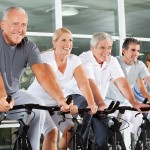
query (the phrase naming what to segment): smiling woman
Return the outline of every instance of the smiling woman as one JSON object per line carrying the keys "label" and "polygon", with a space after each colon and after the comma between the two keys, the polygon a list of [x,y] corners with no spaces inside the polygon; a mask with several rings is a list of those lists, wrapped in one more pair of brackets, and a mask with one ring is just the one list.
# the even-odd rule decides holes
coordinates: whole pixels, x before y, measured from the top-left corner
{"label": "smiling woman", "polygon": [[[65,70],[66,66],[66,62],[67,58],[70,54],[73,46],[73,39],[72,34],[69,30],[65,28],[61,28],[61,31],[60,29],[55,31],[55,34],[53,36],[53,42],[52,40],[54,52],[57,65],[58,65],[58,69],[60,64],[61,66],[64,65],[62,68],[62,69],[64,68]],[[62,72],[64,72],[63,69]]]}
{"label": "smiling woman", "polygon": [[[52,66],[54,70],[59,83],[66,97],[70,95],[79,95],[83,100],[85,104],[87,100],[87,105],[90,109],[91,107],[91,112],[92,114],[96,113],[96,108],[93,96],[91,91],[90,86],[88,81],[81,63],[81,61],[77,55],[71,54],[71,51],[73,46],[73,42],[72,33],[66,28],[58,28],[54,33],[52,41],[53,45],[53,50],[41,54],[43,62],[45,65],[46,70],[47,70],[49,74]],[[50,124],[54,123],[56,124],[58,128],[63,134],[59,143],[59,149],[67,149],[69,141],[71,135],[68,131],[72,126],[70,120],[66,120],[64,125],[58,125],[58,120],[60,120],[61,116],[56,113],[52,116],[48,115],[46,120],[48,120],[44,122],[50,125]],[[37,80],[36,78],[30,86],[29,85],[28,91],[32,96],[36,97],[40,100],[43,105],[56,105],[56,101],[46,93],[40,85]],[[76,80],[78,86],[85,97],[85,98],[77,92],[72,91],[72,81]],[[75,98],[73,98],[74,103],[79,103],[78,107],[80,107],[80,100],[79,98],[75,100]],[[50,74],[54,79],[54,75]],[[73,112],[77,110],[75,108]],[[45,128],[43,129],[47,131]]]}

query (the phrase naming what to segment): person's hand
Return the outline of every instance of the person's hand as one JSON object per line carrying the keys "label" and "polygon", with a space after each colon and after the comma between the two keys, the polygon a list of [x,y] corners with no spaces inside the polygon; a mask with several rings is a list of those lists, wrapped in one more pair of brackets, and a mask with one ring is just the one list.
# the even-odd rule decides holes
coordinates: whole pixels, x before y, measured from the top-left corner
{"label": "person's hand", "polygon": [[148,97],[148,103],[150,103],[150,97]]}
{"label": "person's hand", "polygon": [[74,115],[78,113],[78,106],[77,105],[73,105],[73,102],[70,106],[70,112],[73,116]]}
{"label": "person's hand", "polygon": [[11,99],[11,101],[9,104],[6,100],[6,97],[2,97],[1,99],[0,97],[0,111],[2,112],[6,112],[10,109],[13,108],[14,104],[14,99]]}
{"label": "person's hand", "polygon": [[136,101],[136,105],[135,103],[133,107],[138,110],[139,113],[143,113],[142,112],[140,108],[150,108],[150,105],[137,102]]}
{"label": "person's hand", "polygon": [[66,99],[64,100],[59,102],[58,105],[59,106],[61,107],[61,111],[64,112],[68,112],[70,110],[70,106],[66,103]]}
{"label": "person's hand", "polygon": [[103,101],[99,103],[98,108],[99,111],[104,111],[104,109],[107,109],[107,106]]}
{"label": "person's hand", "polygon": [[95,114],[97,111],[97,106],[95,105],[90,105],[86,108],[90,108],[91,109],[90,113],[93,114]]}

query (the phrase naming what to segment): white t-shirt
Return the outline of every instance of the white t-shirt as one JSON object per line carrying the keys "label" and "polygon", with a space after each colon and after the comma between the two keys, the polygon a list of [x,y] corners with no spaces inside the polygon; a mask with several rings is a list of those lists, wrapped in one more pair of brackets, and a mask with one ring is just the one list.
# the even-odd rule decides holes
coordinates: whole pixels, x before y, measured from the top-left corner
{"label": "white t-shirt", "polygon": [[[78,56],[71,54],[68,56],[67,61],[67,65],[64,73],[61,73],[58,68],[56,63],[54,55],[54,51],[48,51],[46,52],[41,54],[42,59],[43,63],[45,63],[51,65],[54,71],[55,72],[65,96],[67,96],[71,94],[75,94],[70,90],[70,88],[72,85],[70,83],[73,78],[73,75],[76,68],[77,67],[80,65],[81,65],[81,61]],[[56,101],[51,97],[48,95],[35,78],[35,79],[31,85],[29,86],[28,91],[30,94],[37,98],[42,102],[43,102],[42,104],[56,105]]]}
{"label": "white t-shirt", "polygon": [[[95,59],[91,51],[86,51],[88,52],[84,52],[79,56],[81,60],[83,65],[86,72],[87,77],[90,79],[94,79],[98,87],[103,98],[105,99],[106,94],[108,89],[110,80],[112,79],[116,79],[120,77],[124,77],[124,74],[116,58],[112,56],[111,56],[109,61],[103,63],[103,65],[99,64]],[[76,91],[77,93],[77,90]]]}

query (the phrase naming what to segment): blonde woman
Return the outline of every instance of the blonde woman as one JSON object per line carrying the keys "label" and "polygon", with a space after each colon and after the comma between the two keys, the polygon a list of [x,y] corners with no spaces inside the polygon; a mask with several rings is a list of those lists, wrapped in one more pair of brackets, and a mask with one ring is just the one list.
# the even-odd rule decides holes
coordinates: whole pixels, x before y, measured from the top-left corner
{"label": "blonde woman", "polygon": [[[73,46],[73,42],[72,33],[66,28],[61,28],[56,30],[53,36],[52,42],[53,44],[53,50],[49,51],[46,52],[41,55],[46,69],[49,73],[50,69],[51,71],[50,66],[52,67],[63,91],[65,96],[67,97],[69,95],[76,94],[78,93],[72,93],[71,89],[72,85],[71,82],[74,77],[77,82],[78,86],[87,101],[87,104],[90,109],[91,107],[91,112],[92,114],[96,113],[96,108],[93,96],[90,87],[89,83],[82,66],[80,59],[75,55],[71,54],[71,51]],[[67,120],[59,125],[58,126],[58,122],[62,120],[62,116],[61,116],[56,113],[52,116],[48,115],[46,120],[45,123],[50,127],[49,130],[49,134],[51,134],[51,129],[56,127],[56,125],[63,134],[59,144],[59,149],[63,150],[68,148],[68,142],[70,138],[70,132],[68,132],[68,128],[69,130],[73,125],[72,121]],[[48,105],[56,105],[56,101],[51,97],[47,94],[37,81],[36,78],[29,88],[28,91],[31,95],[36,96],[43,104]],[[43,129],[46,130],[48,129]]]}

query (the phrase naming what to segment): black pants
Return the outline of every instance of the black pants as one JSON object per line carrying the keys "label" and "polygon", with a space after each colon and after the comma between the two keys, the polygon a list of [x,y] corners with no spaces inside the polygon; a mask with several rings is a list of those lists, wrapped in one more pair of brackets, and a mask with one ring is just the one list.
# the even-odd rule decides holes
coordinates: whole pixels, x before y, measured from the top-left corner
{"label": "black pants", "polygon": [[[107,143],[108,141],[108,128],[107,123],[108,125],[108,121],[107,117],[103,116],[99,117],[101,116],[94,115],[91,119],[91,126],[93,133],[95,137],[94,143],[95,145],[95,150],[108,150],[108,145],[107,147],[108,143]],[[83,127],[84,127],[82,131],[83,132],[82,135],[84,132],[83,140],[85,143],[86,146],[88,142],[89,130],[90,132],[90,130],[88,126],[87,121],[89,124],[89,119],[91,115],[89,114],[87,114],[84,118]],[[82,95],[76,94],[72,95],[73,97],[74,104],[78,106],[78,108],[83,108],[87,107],[87,103],[85,99]]]}
{"label": "black pants", "polygon": [[95,114],[92,118],[91,122],[92,130],[94,134],[95,138],[95,150],[108,150],[108,134],[109,136],[108,129],[108,118],[105,116],[100,116],[100,117],[96,115]]}

